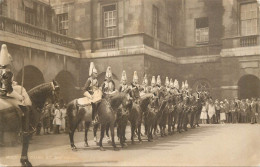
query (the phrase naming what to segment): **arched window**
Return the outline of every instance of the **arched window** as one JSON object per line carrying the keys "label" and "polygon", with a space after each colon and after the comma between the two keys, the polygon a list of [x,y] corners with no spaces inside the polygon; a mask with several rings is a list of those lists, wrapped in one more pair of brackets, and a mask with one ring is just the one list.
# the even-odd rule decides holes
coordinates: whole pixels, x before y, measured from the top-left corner
{"label": "arched window", "polygon": [[200,92],[201,92],[205,91],[210,92],[211,88],[210,83],[205,79],[202,79],[198,80],[194,83],[193,88],[193,90]]}

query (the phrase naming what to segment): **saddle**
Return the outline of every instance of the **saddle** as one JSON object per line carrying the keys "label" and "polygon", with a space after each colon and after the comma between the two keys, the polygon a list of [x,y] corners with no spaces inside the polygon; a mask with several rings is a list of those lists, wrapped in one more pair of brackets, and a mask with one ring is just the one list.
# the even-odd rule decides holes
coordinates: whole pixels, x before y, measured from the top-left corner
{"label": "saddle", "polygon": [[19,106],[23,104],[22,103],[16,99],[11,97],[5,96],[1,96],[0,99],[0,113],[6,112],[7,111],[11,111],[15,109],[13,108],[17,109],[15,110],[20,118],[23,116],[23,112]]}
{"label": "saddle", "polygon": [[102,92],[98,89],[96,90],[95,90],[93,95],[91,96],[94,98],[91,98],[88,96],[81,98],[77,99],[76,102],[77,105],[83,107],[90,105],[92,104],[90,103],[99,103],[97,102],[101,101],[102,96]]}

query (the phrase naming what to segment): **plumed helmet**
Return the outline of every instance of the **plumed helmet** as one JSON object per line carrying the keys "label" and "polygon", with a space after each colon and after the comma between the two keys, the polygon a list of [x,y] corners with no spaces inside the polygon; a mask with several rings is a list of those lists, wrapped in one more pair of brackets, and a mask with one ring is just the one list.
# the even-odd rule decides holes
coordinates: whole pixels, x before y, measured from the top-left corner
{"label": "plumed helmet", "polygon": [[0,57],[0,66],[3,66],[10,65],[13,60],[11,55],[9,54],[6,44],[3,44],[1,48]]}
{"label": "plumed helmet", "polygon": [[138,78],[137,71],[134,71],[133,79],[134,80],[132,81],[137,83],[138,82]]}
{"label": "plumed helmet", "polygon": [[172,79],[170,79],[170,84],[168,85],[172,88],[174,88],[174,83]]}
{"label": "plumed helmet", "polygon": [[122,73],[121,82],[128,80],[127,79],[126,72],[124,70]]}
{"label": "plumed helmet", "polygon": [[153,76],[151,81],[152,82],[150,83],[155,85],[156,83],[156,81],[155,76]]}
{"label": "plumed helmet", "polygon": [[93,62],[91,62],[90,65],[89,71],[89,75],[90,77],[93,73],[97,74],[97,71]]}
{"label": "plumed helmet", "polygon": [[188,87],[188,83],[186,79],[184,86],[184,87],[187,91]]}
{"label": "plumed helmet", "polygon": [[174,83],[174,87],[177,89],[179,89],[179,83],[177,79],[175,79]]}
{"label": "plumed helmet", "polygon": [[181,89],[184,90],[185,88],[185,83],[183,81],[182,84]]}
{"label": "plumed helmet", "polygon": [[165,84],[165,86],[169,86],[170,82],[168,77],[166,77]]}
{"label": "plumed helmet", "polygon": [[161,79],[159,74],[157,77],[157,85],[160,85],[161,87]]}
{"label": "plumed helmet", "polygon": [[112,76],[112,71],[110,66],[108,66],[106,72],[106,78],[111,78]]}

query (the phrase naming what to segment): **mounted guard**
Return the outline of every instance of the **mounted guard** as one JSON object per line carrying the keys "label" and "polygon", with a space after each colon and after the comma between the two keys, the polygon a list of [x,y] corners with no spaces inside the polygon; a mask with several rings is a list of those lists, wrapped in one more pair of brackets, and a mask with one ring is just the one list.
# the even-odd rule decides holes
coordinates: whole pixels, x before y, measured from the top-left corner
{"label": "mounted guard", "polygon": [[131,87],[132,89],[136,87],[137,87],[139,90],[140,86],[138,83],[138,78],[137,71],[134,71],[133,80],[132,84],[131,82]]}
{"label": "mounted guard", "polygon": [[[18,114],[22,121],[21,124],[21,129],[23,133],[27,133],[29,134],[35,132],[33,131],[29,132],[29,119],[31,107],[32,103],[26,91],[22,86],[16,84],[18,83],[13,80],[14,79],[14,75],[11,71],[12,57],[8,52],[7,46],[4,43],[1,48],[0,59],[0,98],[2,99],[3,105],[0,106],[0,110],[5,108],[9,104],[14,105],[15,107],[20,109],[19,111],[18,109]],[[6,102],[6,106],[5,104],[4,102]]]}
{"label": "mounted guard", "polygon": [[115,93],[116,93],[115,86],[115,82],[113,80],[112,75],[112,71],[110,66],[108,66],[106,71],[106,75],[105,80],[102,86],[102,91],[105,96],[105,97],[109,97]]}
{"label": "mounted guard", "polygon": [[122,72],[121,83],[119,88],[119,92],[126,92],[128,88],[127,82],[127,78],[126,73],[125,71]]}
{"label": "mounted guard", "polygon": [[90,65],[89,72],[89,76],[90,76],[87,80],[83,88],[84,94],[82,94],[86,97],[80,98],[76,100],[77,104],[83,107],[85,106],[89,106],[91,103],[92,109],[92,119],[93,121],[97,114],[96,110],[97,106],[97,103],[101,100],[102,96],[102,93],[100,89],[99,90],[99,86],[97,78],[97,71],[95,67],[93,62],[91,62]]}
{"label": "mounted guard", "polygon": [[142,86],[142,91],[140,92],[140,96],[141,96],[150,92],[149,86],[148,85],[148,81],[146,73],[143,79],[142,85],[141,88]]}

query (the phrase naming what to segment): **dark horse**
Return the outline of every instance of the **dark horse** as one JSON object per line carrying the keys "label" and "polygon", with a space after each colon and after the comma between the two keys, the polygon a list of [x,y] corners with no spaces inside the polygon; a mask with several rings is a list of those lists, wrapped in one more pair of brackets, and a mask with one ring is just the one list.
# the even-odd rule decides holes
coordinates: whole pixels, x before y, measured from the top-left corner
{"label": "dark horse", "polygon": [[[46,83],[42,84],[28,91],[28,94],[32,102],[32,106],[28,107],[30,108],[29,119],[25,118],[18,115],[18,112],[21,112],[17,106],[11,105],[7,105],[8,103],[8,99],[0,98],[0,105],[2,106],[4,105],[8,107],[0,111],[0,127],[1,135],[2,137],[5,131],[19,132],[22,128],[20,126],[25,124],[25,122],[29,124],[31,129],[35,129],[40,119],[40,115],[43,107],[47,99],[51,99],[53,103],[54,102],[58,101],[59,93],[59,87],[56,81],[52,81],[54,82]],[[28,155],[29,141],[32,134],[28,133],[22,133],[22,150],[20,162],[21,162],[22,166],[32,166],[28,158]],[[7,98],[9,97],[4,97]]]}
{"label": "dark horse", "polygon": [[[131,124],[131,137],[132,145],[134,142],[134,136],[136,128],[138,131],[138,138],[140,142],[142,141],[141,138],[141,129],[142,117],[142,113],[139,103],[140,105],[140,99],[139,101],[140,96],[139,89],[136,87],[132,89],[131,88],[130,95],[132,99],[127,107],[130,110],[123,110],[123,108],[121,106],[118,110],[117,121],[117,135],[120,140],[120,143],[122,147],[127,146],[126,142],[125,144],[126,137],[125,139],[125,133],[128,120]],[[127,111],[129,112],[124,112]]]}
{"label": "dark horse", "polygon": [[[130,93],[131,89],[126,92],[115,93],[113,96],[103,98],[97,105],[97,113],[99,117],[99,121],[101,125],[101,134],[99,144],[101,152],[102,151],[106,150],[103,148],[102,141],[104,136],[104,132],[107,126],[108,128],[109,126],[111,133],[112,141],[112,145],[116,151],[116,147],[114,139],[114,128],[117,112],[117,111],[120,105],[124,111],[129,105],[128,103],[130,99]],[[73,102],[70,102],[67,108],[68,119],[70,132],[69,133],[71,147],[74,151],[75,150],[77,149],[74,143],[74,133],[79,123],[85,118],[85,113],[86,115],[89,111],[83,108],[79,109],[77,109],[77,108]],[[90,124],[91,119],[90,121],[88,121],[85,127],[85,146],[88,146],[87,141],[87,135]],[[93,133],[96,133],[97,128],[95,128]],[[90,118],[92,117],[91,115]]]}

